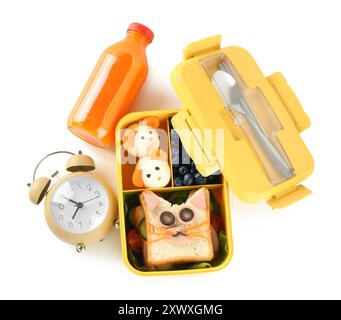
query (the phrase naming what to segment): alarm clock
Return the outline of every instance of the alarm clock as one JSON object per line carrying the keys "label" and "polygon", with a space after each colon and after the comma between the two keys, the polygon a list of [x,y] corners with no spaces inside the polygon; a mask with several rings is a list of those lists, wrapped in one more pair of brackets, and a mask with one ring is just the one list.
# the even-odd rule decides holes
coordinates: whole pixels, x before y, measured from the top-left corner
{"label": "alarm clock", "polygon": [[[94,173],[89,173],[95,169],[95,164],[93,159],[89,156],[83,155],[81,151],[77,154],[66,151],[57,151],[49,154],[40,160],[33,173],[33,182],[28,184],[30,188],[29,193],[29,198],[31,202],[37,205],[45,198],[45,215],[46,221],[50,229],[57,237],[65,242],[76,246],[77,252],[85,252],[86,246],[102,240],[108,234],[112,227],[117,215],[114,205],[115,201],[113,192],[107,182],[100,176]],[[36,179],[36,171],[41,164],[46,158],[59,153],[64,153],[72,155],[66,164],[66,169],[70,173],[60,178],[51,186],[51,179],[47,177],[41,177]],[[57,172],[50,177],[56,177]]]}

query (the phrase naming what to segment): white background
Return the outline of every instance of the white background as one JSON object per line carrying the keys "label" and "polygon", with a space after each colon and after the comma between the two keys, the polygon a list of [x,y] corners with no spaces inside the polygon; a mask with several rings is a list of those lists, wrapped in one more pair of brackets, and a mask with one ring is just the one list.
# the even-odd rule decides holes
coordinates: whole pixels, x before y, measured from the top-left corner
{"label": "white background", "polygon": [[[240,1],[91,1],[19,1],[13,0],[0,3],[0,94],[1,126],[0,291],[0,298],[53,298],[158,299],[301,298],[341,298],[341,278],[340,141],[341,119],[340,89],[341,59],[340,34],[341,26],[340,1]],[[93,246],[83,255],[77,254],[74,249],[55,238],[46,225],[43,215],[43,205],[36,207],[28,201],[26,183],[30,181],[34,165],[45,153],[62,149],[74,151],[81,149],[95,158],[99,172],[105,175],[116,190],[114,149],[104,150],[88,145],[67,131],[66,119],[102,50],[124,37],[128,24],[134,21],[145,23],[155,32],[155,40],[148,48],[150,70],[147,81],[134,105],[133,110],[176,108],[180,106],[169,79],[171,69],[182,60],[182,49],[190,42],[219,33],[223,36],[222,46],[239,45],[250,51],[266,76],[275,71],[281,71],[294,89],[312,120],[312,127],[302,134],[315,159],[315,173],[304,183],[315,192],[312,196],[282,211],[273,211],[265,204],[247,205],[231,194],[231,204],[234,247],[234,256],[229,266],[220,272],[189,276],[163,277],[142,277],[131,274],[122,262],[119,233],[115,229],[103,243]],[[52,170],[62,168],[67,157],[62,157],[44,165],[39,175],[49,174]]]}

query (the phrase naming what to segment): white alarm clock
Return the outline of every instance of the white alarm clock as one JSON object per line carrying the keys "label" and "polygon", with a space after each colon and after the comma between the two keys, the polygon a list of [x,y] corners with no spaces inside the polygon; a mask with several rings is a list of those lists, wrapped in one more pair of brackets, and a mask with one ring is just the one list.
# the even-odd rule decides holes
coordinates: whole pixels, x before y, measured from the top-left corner
{"label": "white alarm clock", "polygon": [[[96,174],[88,172],[95,169],[95,165],[93,159],[79,152],[78,156],[66,151],[58,151],[45,156],[38,164],[33,175],[33,182],[29,184],[30,188],[29,196],[31,201],[35,204],[39,204],[45,196],[45,217],[48,225],[51,230],[57,237],[66,242],[75,245],[78,252],[84,251],[87,245],[100,241],[108,234],[112,227],[117,214],[115,208],[115,201],[113,193],[110,187],[104,179]],[[51,179],[46,177],[42,177],[35,179],[36,170],[44,159],[57,153],[66,153],[74,155],[66,163],[66,168],[70,173],[62,177],[50,187]]]}

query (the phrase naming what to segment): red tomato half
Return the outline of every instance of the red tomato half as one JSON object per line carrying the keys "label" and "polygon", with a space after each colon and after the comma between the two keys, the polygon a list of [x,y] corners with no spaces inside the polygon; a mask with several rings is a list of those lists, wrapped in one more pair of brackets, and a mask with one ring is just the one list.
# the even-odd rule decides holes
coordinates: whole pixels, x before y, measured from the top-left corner
{"label": "red tomato half", "polygon": [[139,236],[136,229],[132,229],[128,234],[127,237],[127,241],[128,245],[133,252],[136,253],[140,253],[142,252],[143,242],[142,238]]}
{"label": "red tomato half", "polygon": [[215,230],[218,235],[221,233],[219,232],[224,230],[224,223],[222,217],[218,215],[211,215],[211,224]]}

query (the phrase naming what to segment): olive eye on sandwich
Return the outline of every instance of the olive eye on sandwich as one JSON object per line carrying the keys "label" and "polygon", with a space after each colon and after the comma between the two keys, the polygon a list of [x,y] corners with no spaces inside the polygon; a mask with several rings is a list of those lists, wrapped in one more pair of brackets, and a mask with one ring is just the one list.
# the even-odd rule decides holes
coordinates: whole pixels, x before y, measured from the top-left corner
{"label": "olive eye on sandwich", "polygon": [[170,226],[174,224],[175,222],[175,218],[174,214],[168,211],[165,211],[161,213],[160,217],[160,221],[163,225],[168,226]]}
{"label": "olive eye on sandwich", "polygon": [[194,214],[193,210],[192,210],[188,208],[185,208],[181,210],[179,215],[182,221],[187,222],[191,221],[193,219],[194,215]]}

